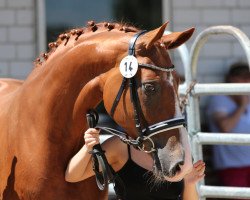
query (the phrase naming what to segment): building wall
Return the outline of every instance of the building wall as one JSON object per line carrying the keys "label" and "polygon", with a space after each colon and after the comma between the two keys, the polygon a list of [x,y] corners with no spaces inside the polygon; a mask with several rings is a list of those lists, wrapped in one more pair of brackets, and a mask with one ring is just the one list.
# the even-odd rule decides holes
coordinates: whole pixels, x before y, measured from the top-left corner
{"label": "building wall", "polygon": [[[171,2],[172,8],[171,16],[172,20],[172,27],[174,31],[179,31],[191,27],[195,27],[196,29],[195,34],[187,44],[189,49],[197,35],[202,31],[211,26],[224,25],[229,25],[234,26],[242,30],[249,38],[250,34],[250,1],[244,0],[174,0]],[[222,78],[230,63],[240,60],[246,61],[245,54],[238,42],[233,37],[229,36],[213,36],[204,47],[201,52],[199,62],[198,70],[199,82],[221,82]],[[175,62],[179,62],[178,55]]]}
{"label": "building wall", "polygon": [[[169,6],[170,9],[164,8],[169,13],[165,16],[169,16],[171,25],[170,28],[174,31],[180,31],[192,27],[196,28],[194,35],[187,43],[188,49],[190,50],[192,44],[197,35],[210,26],[227,25],[235,26],[244,32],[250,38],[250,1],[246,0],[171,0],[167,0],[168,3],[165,3],[165,6]],[[205,45],[201,51],[198,63],[198,69],[197,73],[199,83],[209,83],[224,82],[224,76],[227,71],[230,64],[239,61],[246,61],[245,53],[236,39],[228,35],[219,35],[215,36],[212,36]],[[179,72],[183,75],[183,68],[178,54],[174,53],[174,60]],[[203,96],[201,103],[202,109],[206,105],[208,98]]]}
{"label": "building wall", "polygon": [[33,67],[33,61],[36,55],[36,29],[35,4],[35,0],[0,0],[0,77],[10,77],[20,79],[24,79],[29,73]]}
{"label": "building wall", "polygon": [[[36,0],[0,0],[0,77],[10,77],[24,79],[31,70],[33,66],[33,60],[38,56],[37,40],[42,36],[37,36],[40,31],[36,31],[36,21],[37,16],[36,7]],[[198,33],[210,26],[219,25],[231,25],[237,27],[250,36],[250,1],[246,0],[163,0],[163,5],[168,7],[166,10],[170,11],[164,15],[170,22],[170,29],[174,31],[179,31],[191,27],[196,27],[195,33],[191,40],[187,43],[189,49]],[[237,41],[233,38],[229,36],[220,36],[210,40],[203,49],[200,55],[198,70],[198,78],[199,82],[222,82],[224,74],[228,68],[229,64],[235,61],[241,60],[245,60],[245,54]],[[175,54],[175,64],[181,74],[183,70],[178,54]]]}

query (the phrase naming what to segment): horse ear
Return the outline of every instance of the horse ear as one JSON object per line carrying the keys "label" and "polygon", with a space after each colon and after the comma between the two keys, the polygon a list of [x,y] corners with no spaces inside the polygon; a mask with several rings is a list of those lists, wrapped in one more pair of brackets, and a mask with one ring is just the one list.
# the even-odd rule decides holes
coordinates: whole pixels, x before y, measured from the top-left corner
{"label": "horse ear", "polygon": [[160,39],[162,36],[168,23],[169,22],[167,22],[162,25],[162,26],[158,28],[148,32],[143,35],[140,39],[146,46],[146,49],[150,49],[156,41]]}
{"label": "horse ear", "polygon": [[161,43],[163,43],[165,45],[166,49],[173,49],[178,47],[187,41],[192,35],[195,29],[196,28],[191,28],[181,32],[176,32],[166,35],[164,35],[161,39]]}

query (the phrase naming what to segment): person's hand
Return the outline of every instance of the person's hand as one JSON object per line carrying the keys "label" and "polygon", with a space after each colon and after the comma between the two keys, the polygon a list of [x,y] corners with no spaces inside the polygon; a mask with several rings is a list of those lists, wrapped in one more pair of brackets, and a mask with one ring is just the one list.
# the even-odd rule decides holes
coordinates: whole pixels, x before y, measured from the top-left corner
{"label": "person's hand", "polygon": [[205,163],[201,160],[197,161],[197,162],[193,164],[193,168],[192,168],[191,172],[184,177],[184,180],[186,184],[195,184],[203,178],[204,178],[205,174],[204,175],[205,169]]}
{"label": "person's hand", "polygon": [[88,151],[89,149],[89,151],[92,150],[93,146],[100,143],[99,134],[99,130],[93,128],[89,128],[85,133],[84,135],[85,145]]}
{"label": "person's hand", "polygon": [[239,102],[240,106],[244,107],[245,109],[249,103],[249,96],[245,95],[241,95],[243,96],[240,96],[240,101]]}
{"label": "person's hand", "polygon": [[234,96],[234,98],[239,107],[240,107],[245,110],[246,106],[247,107],[249,103],[249,96],[247,95],[236,95],[238,96]]}

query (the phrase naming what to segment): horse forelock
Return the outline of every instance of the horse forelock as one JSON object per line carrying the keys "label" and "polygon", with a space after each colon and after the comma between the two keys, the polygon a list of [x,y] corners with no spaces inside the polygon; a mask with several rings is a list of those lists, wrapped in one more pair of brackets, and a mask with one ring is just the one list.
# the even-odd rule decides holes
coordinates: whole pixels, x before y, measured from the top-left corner
{"label": "horse forelock", "polygon": [[64,32],[64,33],[60,34],[56,40],[57,41],[51,42],[48,45],[49,49],[48,52],[42,53],[36,59],[34,63],[36,67],[41,66],[49,58],[51,54],[56,53],[55,50],[59,47],[66,47],[70,40],[71,40],[75,43],[81,38],[79,37],[84,38],[84,36],[88,37],[92,35],[94,35],[98,33],[105,32],[117,31],[125,33],[132,32],[137,32],[141,29],[139,29],[127,23],[121,22],[111,23],[113,22],[104,22],[96,23],[93,21],[88,21],[86,26],[84,27],[78,28],[74,28]]}

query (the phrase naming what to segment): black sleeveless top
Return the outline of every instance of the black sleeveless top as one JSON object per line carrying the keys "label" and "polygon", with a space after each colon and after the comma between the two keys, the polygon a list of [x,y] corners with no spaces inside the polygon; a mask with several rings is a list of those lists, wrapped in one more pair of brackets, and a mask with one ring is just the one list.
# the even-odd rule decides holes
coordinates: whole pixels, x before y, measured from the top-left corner
{"label": "black sleeveless top", "polygon": [[122,195],[117,195],[124,200],[181,200],[181,196],[184,188],[184,184],[183,181],[177,182],[171,182],[155,183],[152,172],[145,169],[136,164],[131,158],[130,148],[128,145],[128,152],[129,156],[128,160],[125,164],[120,170],[116,172],[122,181],[123,182],[123,186],[120,184],[115,184],[115,190],[117,191],[125,190]]}

